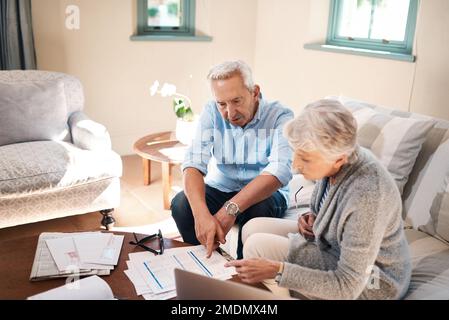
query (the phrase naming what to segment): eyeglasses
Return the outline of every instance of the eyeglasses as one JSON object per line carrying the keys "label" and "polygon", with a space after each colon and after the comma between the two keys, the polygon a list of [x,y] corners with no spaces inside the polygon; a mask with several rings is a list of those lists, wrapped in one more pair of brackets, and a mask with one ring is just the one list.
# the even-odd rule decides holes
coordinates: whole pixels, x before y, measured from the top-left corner
{"label": "eyeglasses", "polygon": [[[164,252],[164,243],[163,236],[161,230],[159,230],[158,233],[145,237],[139,240],[138,241],[137,237],[135,233],[133,233],[135,239],[135,243],[134,241],[129,242],[129,244],[138,246],[142,248],[147,251],[151,252],[156,255],[162,255]],[[159,250],[156,250],[145,245],[143,244],[146,242],[155,238],[156,237],[157,237],[159,241]]]}
{"label": "eyeglasses", "polygon": [[297,197],[299,193],[304,187],[302,185],[297,192],[295,194],[295,202],[296,208],[297,208],[301,207],[299,206]]}

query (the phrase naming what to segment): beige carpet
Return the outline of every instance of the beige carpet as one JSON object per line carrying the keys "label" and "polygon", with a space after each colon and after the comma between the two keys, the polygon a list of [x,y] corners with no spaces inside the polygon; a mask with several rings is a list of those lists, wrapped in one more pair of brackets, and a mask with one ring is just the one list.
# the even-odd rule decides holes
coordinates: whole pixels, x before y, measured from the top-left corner
{"label": "beige carpet", "polygon": [[[122,156],[124,171],[121,181],[121,204],[114,214],[116,221],[114,230],[128,232],[137,232],[147,234],[155,233],[160,228],[164,235],[171,238],[179,235],[175,224],[171,216],[171,211],[163,209],[162,192],[161,165],[158,163],[152,163],[152,183],[148,186],[143,186],[143,176],[142,161],[140,157],[136,156]],[[182,183],[182,179],[179,165],[173,169],[173,185],[179,187]]]}

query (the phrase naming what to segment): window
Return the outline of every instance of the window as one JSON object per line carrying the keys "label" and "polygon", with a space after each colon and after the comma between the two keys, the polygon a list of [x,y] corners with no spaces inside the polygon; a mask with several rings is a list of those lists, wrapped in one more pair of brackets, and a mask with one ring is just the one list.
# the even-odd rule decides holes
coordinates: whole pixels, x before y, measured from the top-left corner
{"label": "window", "polygon": [[412,53],[418,5],[418,0],[332,0],[327,45],[356,48],[379,51],[383,51],[400,54],[411,55]]}
{"label": "window", "polygon": [[138,0],[138,35],[175,36],[194,36],[195,32],[195,0]]}

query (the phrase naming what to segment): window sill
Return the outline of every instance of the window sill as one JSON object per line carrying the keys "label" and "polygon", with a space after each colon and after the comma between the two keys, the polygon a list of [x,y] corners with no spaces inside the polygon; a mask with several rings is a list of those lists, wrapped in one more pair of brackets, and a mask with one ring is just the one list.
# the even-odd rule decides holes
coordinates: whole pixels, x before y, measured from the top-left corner
{"label": "window sill", "polygon": [[351,54],[355,55],[373,57],[379,58],[396,60],[410,62],[415,62],[416,57],[413,55],[396,53],[385,51],[378,51],[372,50],[347,47],[332,45],[323,44],[317,43],[313,43],[311,44],[305,44],[304,47],[306,49],[322,51],[330,52]]}
{"label": "window sill", "polygon": [[160,35],[132,35],[130,38],[131,41],[185,41],[204,42],[208,42],[212,41],[213,38],[209,36],[199,35],[194,36],[190,36]]}

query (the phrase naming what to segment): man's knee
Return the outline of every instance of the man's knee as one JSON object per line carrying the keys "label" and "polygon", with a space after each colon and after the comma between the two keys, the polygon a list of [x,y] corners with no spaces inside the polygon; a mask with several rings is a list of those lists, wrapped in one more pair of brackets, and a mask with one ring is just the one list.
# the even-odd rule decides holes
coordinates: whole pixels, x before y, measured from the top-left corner
{"label": "man's knee", "polygon": [[271,201],[265,200],[256,204],[255,204],[246,210],[245,214],[249,215],[247,216],[252,218],[259,217],[270,217],[271,213],[274,209],[272,205]]}
{"label": "man's knee", "polygon": [[248,220],[253,218],[260,217],[273,218],[277,218],[282,217],[285,212],[286,208],[278,206],[280,205],[272,198],[268,198],[252,206],[245,211],[245,216],[247,214]]}
{"label": "man's knee", "polygon": [[176,222],[177,221],[178,221],[185,218],[187,213],[190,211],[190,205],[188,201],[188,200],[183,191],[181,191],[172,199],[171,206],[172,215]]}

